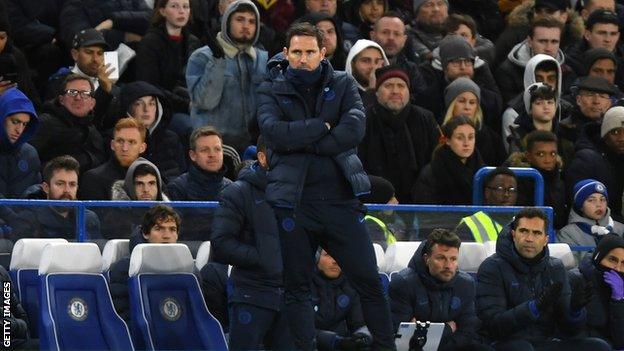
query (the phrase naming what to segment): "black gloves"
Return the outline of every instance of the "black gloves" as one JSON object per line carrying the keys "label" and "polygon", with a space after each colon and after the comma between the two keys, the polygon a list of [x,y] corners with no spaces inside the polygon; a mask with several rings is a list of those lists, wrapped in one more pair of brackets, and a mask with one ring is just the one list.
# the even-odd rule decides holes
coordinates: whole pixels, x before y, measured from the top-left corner
{"label": "black gloves", "polygon": [[216,38],[214,34],[209,31],[206,35],[206,38],[207,44],[211,50],[214,58],[217,59],[224,58],[225,54],[221,46]]}
{"label": "black gloves", "polygon": [[543,311],[554,304],[559,297],[563,286],[561,282],[557,282],[550,285],[543,290],[536,300],[536,306],[539,311]]}
{"label": "black gloves", "polygon": [[583,289],[573,289],[571,297],[570,304],[571,311],[577,311],[581,309],[587,305],[590,301],[593,294],[593,284],[589,281],[584,285]]}
{"label": "black gloves", "polygon": [[373,339],[371,335],[367,333],[363,332],[354,332],[350,337],[346,337],[342,338],[338,341],[338,349],[346,351],[365,350],[369,350],[372,344]]}

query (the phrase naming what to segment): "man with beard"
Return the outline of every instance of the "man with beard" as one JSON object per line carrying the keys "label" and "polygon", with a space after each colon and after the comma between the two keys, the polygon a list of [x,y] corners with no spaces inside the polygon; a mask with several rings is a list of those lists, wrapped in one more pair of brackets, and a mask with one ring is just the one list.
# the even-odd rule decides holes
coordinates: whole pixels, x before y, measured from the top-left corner
{"label": "man with beard", "polygon": [[[359,39],[350,50],[347,57],[345,71],[347,75],[354,78],[360,95],[364,100],[367,92],[375,89],[376,85],[375,71],[379,68],[388,65],[389,62],[382,48],[376,43],[370,40],[364,39]],[[366,108],[368,105],[367,101],[363,102]]]}
{"label": "man with beard", "polygon": [[[77,230],[76,225],[76,214],[73,207],[50,206],[30,206],[18,214],[19,218],[18,223],[14,226],[12,240],[26,237],[43,238],[65,238],[69,240],[76,239]],[[76,200],[78,185],[79,162],[70,156],[59,156],[48,162],[43,170],[43,181],[40,187],[32,189],[30,198],[53,200],[64,200],[71,201]],[[100,225],[98,217],[92,211],[86,210],[85,217],[87,239],[100,239]]]}
{"label": "man with beard", "polygon": [[446,0],[414,0],[413,7],[415,18],[411,32],[411,47],[419,62],[425,62],[431,60],[433,57],[432,51],[437,47],[442,39],[446,21],[448,17],[448,9],[449,5]]}
{"label": "man with beard", "polygon": [[222,17],[221,30],[217,35],[217,40],[195,51],[188,60],[186,75],[187,84],[191,97],[191,117],[194,128],[211,124],[223,134],[224,143],[232,146],[241,152],[249,145],[251,139],[247,127],[256,115],[256,91],[265,74],[268,57],[267,52],[254,46],[258,40],[260,18],[257,7],[249,0],[238,0],[229,5]]}

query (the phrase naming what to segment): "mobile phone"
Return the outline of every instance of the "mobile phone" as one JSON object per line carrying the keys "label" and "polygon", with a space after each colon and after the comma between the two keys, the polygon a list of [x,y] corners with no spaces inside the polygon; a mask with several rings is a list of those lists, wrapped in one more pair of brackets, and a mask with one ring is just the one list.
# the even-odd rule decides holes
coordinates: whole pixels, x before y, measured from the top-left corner
{"label": "mobile phone", "polygon": [[106,51],[108,52],[104,52],[104,64],[110,64],[107,70],[114,69],[111,73],[109,77],[112,80],[118,80],[119,78],[119,72],[118,53],[115,51]]}

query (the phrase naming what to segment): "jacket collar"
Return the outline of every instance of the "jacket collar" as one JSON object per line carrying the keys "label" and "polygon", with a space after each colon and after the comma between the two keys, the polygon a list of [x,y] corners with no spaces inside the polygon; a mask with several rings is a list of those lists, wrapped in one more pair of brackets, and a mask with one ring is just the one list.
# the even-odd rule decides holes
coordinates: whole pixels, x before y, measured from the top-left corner
{"label": "jacket collar", "polygon": [[221,31],[217,35],[217,39],[223,50],[228,57],[232,59],[233,58],[240,53],[246,53],[255,61],[257,56],[256,49],[251,45],[247,46],[242,50],[231,44],[224,39]]}

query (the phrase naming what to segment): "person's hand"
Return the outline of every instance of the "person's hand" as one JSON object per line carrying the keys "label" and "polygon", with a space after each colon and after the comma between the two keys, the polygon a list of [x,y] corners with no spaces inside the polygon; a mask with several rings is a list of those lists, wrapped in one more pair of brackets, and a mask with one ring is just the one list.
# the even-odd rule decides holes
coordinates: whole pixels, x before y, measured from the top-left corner
{"label": "person's hand", "polygon": [[371,90],[375,90],[376,86],[376,82],[375,69],[373,69],[370,74],[369,77],[369,85],[368,89]]}
{"label": "person's hand", "polygon": [[331,125],[327,122],[325,122],[325,125],[328,131],[331,130]]}
{"label": "person's hand", "polygon": [[611,298],[614,300],[620,300],[624,299],[624,281],[619,273],[613,270],[604,273],[603,276],[605,283],[611,287]]}
{"label": "person's hand", "polygon": [[360,350],[364,350],[369,349],[372,344],[373,340],[371,335],[364,332],[355,332],[349,337],[345,337],[341,338],[338,342],[338,348],[341,350],[353,350],[351,351]]}
{"label": "person's hand", "polygon": [[99,31],[108,30],[112,29],[113,27],[113,22],[111,19],[107,19],[96,26],[95,29]]}
{"label": "person's hand", "polygon": [[536,301],[536,305],[539,311],[543,311],[555,303],[555,302],[559,297],[563,286],[561,282],[557,282],[550,285],[544,289],[538,297]]}
{"label": "person's hand", "polygon": [[12,88],[17,87],[17,83],[13,82],[9,80],[4,80],[3,77],[0,77],[0,95],[1,95],[8,90]]}
{"label": "person's hand", "polygon": [[142,40],[142,36],[139,35],[134,33],[128,32],[124,32],[124,42],[128,43],[133,42],[138,42]]}
{"label": "person's hand", "polygon": [[572,311],[577,311],[581,309],[587,305],[590,301],[593,294],[593,285],[589,281],[584,285],[583,289],[576,289],[572,291],[570,303],[570,307]]}
{"label": "person's hand", "polygon": [[451,329],[453,333],[456,332],[457,328],[457,326],[455,322],[453,321],[449,321],[445,323],[451,328]]}
{"label": "person's hand", "polygon": [[102,65],[98,70],[98,75],[97,75],[99,82],[102,87],[102,89],[108,93],[112,90],[112,86],[114,82],[109,78],[111,74],[115,69],[116,68],[110,68],[109,70],[110,64],[111,63],[104,65]]}
{"label": "person's hand", "polygon": [[207,42],[206,44],[208,45],[212,52],[214,58],[216,59],[220,59],[225,57],[225,53],[224,53],[223,49],[216,38],[213,34],[209,32],[206,36]]}

